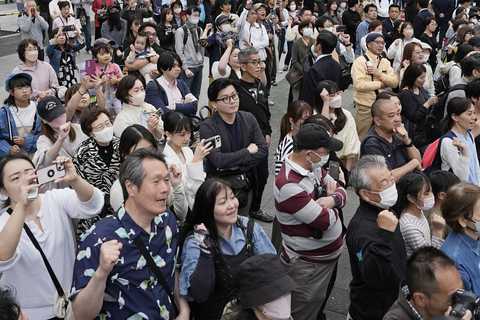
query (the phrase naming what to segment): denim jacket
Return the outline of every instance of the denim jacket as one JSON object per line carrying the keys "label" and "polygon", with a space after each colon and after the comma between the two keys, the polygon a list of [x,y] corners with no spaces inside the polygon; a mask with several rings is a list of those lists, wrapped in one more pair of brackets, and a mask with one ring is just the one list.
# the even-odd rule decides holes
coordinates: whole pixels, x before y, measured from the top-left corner
{"label": "denim jacket", "polygon": [[[7,155],[10,151],[11,147],[14,145],[13,141],[13,137],[19,135],[13,116],[8,105],[5,105],[0,108],[0,157]],[[37,140],[41,133],[41,123],[40,119],[36,113],[34,121],[31,132],[26,134],[25,139],[25,144],[21,147],[25,152],[30,153],[34,153],[36,150],[36,146]]]}
{"label": "denim jacket", "polygon": [[[61,61],[62,53],[63,52],[57,45],[49,44],[46,49],[46,53],[49,59],[49,61],[52,67],[55,71],[57,74],[59,71]],[[75,62],[76,55],[76,51],[79,51],[84,46],[78,43],[71,49],[65,51],[72,57],[73,63],[76,67],[76,60]]]}

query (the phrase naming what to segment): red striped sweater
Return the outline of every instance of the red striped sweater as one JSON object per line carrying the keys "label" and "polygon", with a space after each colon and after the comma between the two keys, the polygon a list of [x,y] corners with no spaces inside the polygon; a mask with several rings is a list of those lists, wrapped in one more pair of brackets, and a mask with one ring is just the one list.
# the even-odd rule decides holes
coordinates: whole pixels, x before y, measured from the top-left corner
{"label": "red striped sweater", "polygon": [[332,196],[335,200],[336,207],[332,209],[321,207],[316,201],[320,192],[315,192],[316,181],[325,191],[327,181],[333,178],[328,175],[326,171],[322,169],[321,177],[316,178],[312,172],[305,169],[287,157],[275,181],[274,188],[274,193],[276,213],[276,218],[280,224],[283,242],[283,249],[290,258],[303,257],[313,260],[330,260],[336,258],[340,255],[344,242],[341,222],[338,214],[340,209],[345,205],[346,197],[346,190],[338,184],[335,192]]}

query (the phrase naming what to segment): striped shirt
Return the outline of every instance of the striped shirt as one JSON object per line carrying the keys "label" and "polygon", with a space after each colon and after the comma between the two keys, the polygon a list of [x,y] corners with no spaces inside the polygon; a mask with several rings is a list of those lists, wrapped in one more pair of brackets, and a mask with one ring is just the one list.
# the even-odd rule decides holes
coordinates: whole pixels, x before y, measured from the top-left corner
{"label": "striped shirt", "polygon": [[338,185],[335,192],[331,195],[335,201],[336,207],[331,209],[320,206],[316,201],[326,188],[326,182],[334,180],[323,169],[320,177],[316,177],[312,172],[305,169],[287,157],[275,181],[274,190],[276,217],[280,225],[283,240],[282,244],[284,252],[291,258],[301,257],[319,261],[323,261],[335,259],[340,255],[344,242],[341,222],[339,216],[339,209],[345,205],[346,197],[346,190]]}
{"label": "striped shirt", "polygon": [[279,144],[276,150],[275,155],[275,176],[277,176],[287,156],[291,154],[293,150],[293,139],[290,133],[288,133]]}
{"label": "striped shirt", "polygon": [[407,212],[403,212],[400,218],[400,228],[402,236],[404,240],[406,252],[408,257],[416,250],[422,247],[427,246],[432,246],[436,248],[440,248],[445,240],[431,235],[429,224],[426,218],[423,213],[418,217],[414,215]]}

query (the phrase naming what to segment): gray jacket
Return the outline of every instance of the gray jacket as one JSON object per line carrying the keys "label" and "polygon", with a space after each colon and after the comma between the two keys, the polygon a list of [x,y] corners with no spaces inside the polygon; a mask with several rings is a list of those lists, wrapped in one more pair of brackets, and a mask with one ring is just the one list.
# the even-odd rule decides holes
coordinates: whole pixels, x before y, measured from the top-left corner
{"label": "gray jacket", "polygon": [[178,55],[183,63],[183,69],[185,69],[203,66],[204,53],[204,49],[200,43],[200,35],[202,34],[202,30],[200,27],[199,38],[198,51],[196,51],[192,38],[190,34],[188,36],[186,42],[184,46],[184,28],[180,26],[175,32],[175,50]]}
{"label": "gray jacket", "polygon": [[43,33],[48,31],[49,25],[42,16],[38,15],[34,18],[35,22],[34,23],[32,18],[24,14],[17,18],[17,24],[20,30],[22,40],[29,38],[33,39],[37,41],[40,48],[44,49],[44,38]]}
{"label": "gray jacket", "polygon": [[383,318],[383,320],[422,320],[416,312],[412,310],[412,309],[405,298],[401,292],[398,299],[397,299]]}

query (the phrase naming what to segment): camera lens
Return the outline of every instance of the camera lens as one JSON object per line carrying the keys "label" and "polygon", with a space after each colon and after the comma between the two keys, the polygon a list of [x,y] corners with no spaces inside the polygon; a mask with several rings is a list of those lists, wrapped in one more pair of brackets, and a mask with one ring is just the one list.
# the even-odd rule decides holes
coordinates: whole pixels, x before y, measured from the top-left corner
{"label": "camera lens", "polygon": [[52,169],[47,171],[47,175],[49,178],[54,177],[55,173],[56,172]]}

